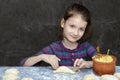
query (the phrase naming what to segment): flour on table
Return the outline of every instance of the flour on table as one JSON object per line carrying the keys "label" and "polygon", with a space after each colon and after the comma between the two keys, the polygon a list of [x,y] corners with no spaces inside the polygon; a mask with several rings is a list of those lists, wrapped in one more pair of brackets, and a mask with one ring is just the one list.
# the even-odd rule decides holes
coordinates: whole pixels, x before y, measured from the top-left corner
{"label": "flour on table", "polygon": [[65,66],[60,66],[58,69],[53,71],[55,73],[76,73],[74,71],[69,68]]}

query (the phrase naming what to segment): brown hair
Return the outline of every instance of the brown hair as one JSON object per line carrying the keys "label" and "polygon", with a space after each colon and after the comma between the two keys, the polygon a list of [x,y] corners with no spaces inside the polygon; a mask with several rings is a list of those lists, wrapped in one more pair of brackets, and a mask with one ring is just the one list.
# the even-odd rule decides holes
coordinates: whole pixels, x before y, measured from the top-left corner
{"label": "brown hair", "polygon": [[75,14],[80,14],[82,17],[87,23],[87,24],[84,35],[83,36],[78,42],[82,42],[86,40],[90,37],[91,31],[90,27],[91,21],[90,13],[88,9],[82,5],[75,3],[71,5],[67,8],[65,13],[63,17],[65,21],[72,16],[77,15]]}

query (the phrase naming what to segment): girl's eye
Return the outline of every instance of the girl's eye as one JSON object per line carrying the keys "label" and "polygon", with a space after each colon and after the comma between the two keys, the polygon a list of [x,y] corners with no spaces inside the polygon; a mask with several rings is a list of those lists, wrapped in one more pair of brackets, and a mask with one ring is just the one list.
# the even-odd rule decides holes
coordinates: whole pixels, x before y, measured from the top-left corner
{"label": "girl's eye", "polygon": [[70,25],[71,29],[72,28],[76,27],[74,25]]}
{"label": "girl's eye", "polygon": [[80,31],[85,31],[85,29],[84,28],[80,28]]}

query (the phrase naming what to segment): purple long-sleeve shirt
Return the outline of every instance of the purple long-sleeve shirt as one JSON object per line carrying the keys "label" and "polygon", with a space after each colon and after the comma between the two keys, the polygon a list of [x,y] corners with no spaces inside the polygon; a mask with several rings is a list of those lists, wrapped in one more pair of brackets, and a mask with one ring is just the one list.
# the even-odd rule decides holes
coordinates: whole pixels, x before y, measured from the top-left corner
{"label": "purple long-sleeve shirt", "polygon": [[[54,42],[50,45],[42,49],[41,51],[34,55],[35,56],[37,56],[41,54],[51,54],[55,55],[62,60],[59,62],[60,67],[61,66],[73,66],[75,60],[78,58],[78,59],[83,58],[85,60],[89,59],[87,58],[92,58],[92,55],[93,57],[96,53],[97,55],[97,52],[95,48],[90,44],[87,42],[87,41],[80,44],[80,42],[77,47],[77,48],[72,50],[65,48],[63,44],[62,45],[62,41],[56,41],[58,42]],[[23,61],[22,59],[21,65],[23,65],[27,59],[26,57]]]}

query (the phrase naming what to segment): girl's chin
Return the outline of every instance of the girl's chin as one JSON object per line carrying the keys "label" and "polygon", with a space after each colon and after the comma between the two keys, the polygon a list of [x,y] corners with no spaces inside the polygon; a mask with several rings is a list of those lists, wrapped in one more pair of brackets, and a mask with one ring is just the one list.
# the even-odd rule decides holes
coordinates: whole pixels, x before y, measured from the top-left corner
{"label": "girl's chin", "polygon": [[66,40],[72,43],[75,43],[79,40],[77,39],[71,39],[73,38],[69,39],[71,38],[66,38]]}
{"label": "girl's chin", "polygon": [[69,42],[74,43],[78,42],[76,41],[78,40],[69,40]]}

